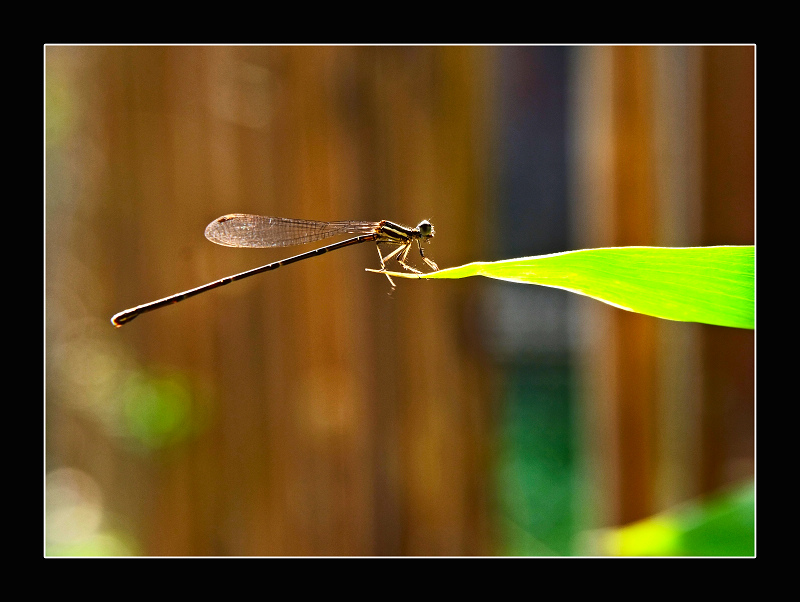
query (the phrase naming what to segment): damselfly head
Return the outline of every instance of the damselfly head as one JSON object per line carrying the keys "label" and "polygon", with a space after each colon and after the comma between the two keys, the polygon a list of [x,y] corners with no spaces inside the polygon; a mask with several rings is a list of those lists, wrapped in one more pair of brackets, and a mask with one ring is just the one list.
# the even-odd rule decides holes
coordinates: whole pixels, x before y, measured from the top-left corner
{"label": "damselfly head", "polygon": [[434,230],[432,224],[427,220],[423,220],[418,224],[417,229],[420,234],[420,238],[424,241],[434,236]]}

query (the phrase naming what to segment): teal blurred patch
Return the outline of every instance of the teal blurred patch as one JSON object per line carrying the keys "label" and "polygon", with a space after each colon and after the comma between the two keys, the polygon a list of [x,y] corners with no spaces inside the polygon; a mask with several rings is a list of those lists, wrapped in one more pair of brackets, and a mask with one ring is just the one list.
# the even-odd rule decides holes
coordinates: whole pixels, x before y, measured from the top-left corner
{"label": "teal blurred patch", "polygon": [[573,511],[574,486],[571,414],[570,410],[571,372],[568,364],[552,363],[541,365],[520,365],[509,367],[506,374],[505,413],[501,422],[501,445],[498,460],[498,501],[500,505],[502,536],[502,554],[520,556],[558,556],[570,554],[575,531]]}

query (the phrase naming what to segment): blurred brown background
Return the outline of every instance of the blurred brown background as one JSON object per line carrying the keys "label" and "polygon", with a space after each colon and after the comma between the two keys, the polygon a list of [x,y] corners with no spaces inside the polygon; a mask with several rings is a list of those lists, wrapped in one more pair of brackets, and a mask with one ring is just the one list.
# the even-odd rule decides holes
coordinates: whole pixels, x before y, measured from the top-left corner
{"label": "blurred brown background", "polygon": [[207,243],[202,232],[212,219],[232,211],[322,220],[433,221],[437,235],[424,251],[442,267],[585,247],[636,245],[682,246],[754,243],[754,47],[478,47],[46,46],[45,330],[46,553],[52,555],[552,555],[597,553],[584,535],[595,529],[627,523],[754,476],[754,332],[655,320],[565,293],[486,281],[400,281],[393,292],[384,277],[363,271],[379,264],[369,243],[277,270],[139,317],[118,330],[108,320],[118,311],[306,250],[233,250]]}

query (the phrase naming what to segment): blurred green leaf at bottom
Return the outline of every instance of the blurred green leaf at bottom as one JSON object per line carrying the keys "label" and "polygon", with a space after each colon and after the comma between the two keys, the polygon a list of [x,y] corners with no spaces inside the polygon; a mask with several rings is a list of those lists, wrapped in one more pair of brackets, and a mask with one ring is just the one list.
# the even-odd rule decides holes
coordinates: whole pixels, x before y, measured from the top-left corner
{"label": "blurred green leaf at bottom", "polygon": [[754,483],[750,482],[740,488],[706,501],[683,505],[678,508],[603,534],[601,545],[605,554],[619,556],[755,556],[755,506]]}

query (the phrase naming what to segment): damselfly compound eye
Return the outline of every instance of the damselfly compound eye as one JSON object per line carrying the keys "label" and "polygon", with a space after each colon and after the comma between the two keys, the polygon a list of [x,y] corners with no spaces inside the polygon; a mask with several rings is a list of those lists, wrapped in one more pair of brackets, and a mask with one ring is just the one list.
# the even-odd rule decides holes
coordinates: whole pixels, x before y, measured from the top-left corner
{"label": "damselfly compound eye", "polygon": [[434,236],[433,226],[429,221],[425,220],[419,223],[417,227],[420,233],[420,236],[423,240]]}

